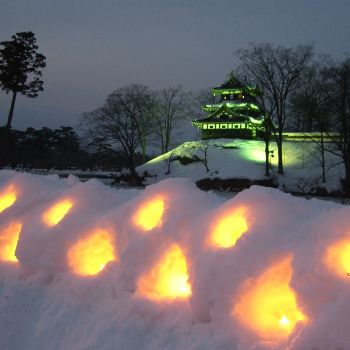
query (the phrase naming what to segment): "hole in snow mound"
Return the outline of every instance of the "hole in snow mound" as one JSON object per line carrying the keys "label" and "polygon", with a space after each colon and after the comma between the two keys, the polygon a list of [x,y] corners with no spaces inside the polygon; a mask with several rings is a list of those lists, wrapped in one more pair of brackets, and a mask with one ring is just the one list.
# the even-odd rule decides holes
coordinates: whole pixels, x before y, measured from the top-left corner
{"label": "hole in snow mound", "polygon": [[58,224],[69,212],[73,205],[73,201],[69,199],[65,199],[56,203],[46,210],[43,215],[42,219],[45,224],[50,227],[52,227]]}
{"label": "hole in snow mound", "polygon": [[18,240],[22,228],[22,224],[18,222],[12,222],[7,226],[0,230],[0,259],[3,261],[13,262],[17,262],[18,260],[15,254]]}
{"label": "hole in snow mound", "polygon": [[164,198],[159,196],[158,196],[141,204],[137,211],[133,217],[133,223],[137,226],[141,228],[145,231],[149,231],[156,227],[162,227],[162,219],[164,211]]}
{"label": "hole in snow mound", "polygon": [[291,279],[292,273],[291,261],[293,257],[289,256],[276,263],[263,272],[260,276],[254,279],[248,279],[242,286],[238,300],[233,309],[233,316],[243,325],[257,334],[263,341],[276,342],[284,340],[292,333],[297,323],[301,321],[306,322],[307,318],[298,307],[294,290],[288,285]]}
{"label": "hole in snow mound", "polygon": [[222,215],[216,223],[213,229],[209,238],[209,245],[214,247],[225,248],[229,248],[234,246],[239,238],[248,231],[248,225],[245,216],[246,208],[240,208],[230,212],[226,213]]}
{"label": "hole in snow mound", "polygon": [[7,187],[4,191],[0,192],[0,213],[4,211],[6,209],[12,206],[15,202],[17,198],[15,190],[12,186]]}
{"label": "hole in snow mound", "polygon": [[83,276],[90,276],[95,275],[102,271],[107,263],[113,261],[117,260],[114,248],[114,241],[112,233],[104,229],[97,228],[86,237],[79,240],[68,249],[67,257],[68,265],[73,273]]}
{"label": "hole in snow mound", "polygon": [[334,272],[338,275],[342,277],[349,278],[350,270],[350,238],[342,239],[336,242],[327,248],[324,258],[324,261],[330,270]]}
{"label": "hole in snow mound", "polygon": [[189,276],[187,268],[186,259],[180,248],[177,244],[170,245],[170,247],[159,260],[155,267],[139,278],[137,285],[137,289],[136,293],[139,295],[155,301],[161,301],[172,300],[178,298],[186,298],[191,295],[191,287],[188,281]]}

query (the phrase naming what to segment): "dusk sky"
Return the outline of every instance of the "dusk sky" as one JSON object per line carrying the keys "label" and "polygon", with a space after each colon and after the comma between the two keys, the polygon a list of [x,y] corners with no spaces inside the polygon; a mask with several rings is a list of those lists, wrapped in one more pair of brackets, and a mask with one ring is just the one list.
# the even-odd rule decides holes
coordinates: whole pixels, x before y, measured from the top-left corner
{"label": "dusk sky", "polygon": [[[229,0],[133,0],[115,1],[99,0],[2,0],[0,12],[0,41],[7,40],[16,32],[32,31],[36,34],[39,51],[47,57],[47,67],[43,70],[44,90],[37,99],[29,99],[19,95],[15,109],[13,127],[18,128],[69,125],[75,127],[82,113],[101,106],[109,93],[122,86],[134,83],[144,84],[154,89],[180,85],[187,91],[196,91],[220,84],[237,64],[235,51],[246,46],[250,42],[270,42],[277,45],[292,46],[299,44],[314,43],[316,53],[327,53],[336,58],[342,58],[344,52],[350,52],[350,0],[344,0],[253,0],[239,1]],[[5,124],[10,103],[10,97],[0,92],[0,125]]]}

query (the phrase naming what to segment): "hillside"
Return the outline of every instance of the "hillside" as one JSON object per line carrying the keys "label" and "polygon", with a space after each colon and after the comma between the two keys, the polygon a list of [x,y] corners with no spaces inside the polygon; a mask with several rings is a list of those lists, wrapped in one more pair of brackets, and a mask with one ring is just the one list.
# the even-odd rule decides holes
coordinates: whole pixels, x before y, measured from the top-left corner
{"label": "hillside", "polygon": [[[206,141],[196,141],[186,142],[165,154],[157,157],[137,168],[137,172],[141,175],[146,172],[151,176],[146,178],[146,184],[151,184],[167,178],[178,177],[185,177],[197,182],[220,180],[227,183],[231,181],[238,184],[245,184],[249,182],[258,183],[269,180],[264,174],[265,170],[265,156],[264,149],[265,145],[263,141],[220,139]],[[330,192],[340,190],[340,180],[343,171],[342,166],[338,164],[340,159],[329,152],[326,153],[326,164],[327,170],[326,183],[322,184],[322,175],[317,146],[311,142],[284,141],[284,156],[285,176],[276,175],[277,163],[277,148],[275,143],[271,143],[271,148],[274,152],[274,157],[271,158],[271,180],[275,185],[288,191],[304,193],[312,192],[319,188],[323,188]],[[204,164],[205,152],[207,152],[207,160],[208,172]]]}

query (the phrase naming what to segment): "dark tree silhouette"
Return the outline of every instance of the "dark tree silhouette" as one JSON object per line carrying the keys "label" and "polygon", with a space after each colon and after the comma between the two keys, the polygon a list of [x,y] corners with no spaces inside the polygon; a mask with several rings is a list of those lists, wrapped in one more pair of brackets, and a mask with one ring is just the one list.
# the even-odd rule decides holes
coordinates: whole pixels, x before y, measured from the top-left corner
{"label": "dark tree silhouette", "polygon": [[6,126],[9,130],[11,127],[15,103],[18,92],[27,97],[34,98],[38,96],[39,91],[43,91],[43,82],[41,79],[42,74],[41,69],[46,66],[45,60],[45,56],[37,52],[38,47],[36,44],[36,39],[34,33],[30,32],[19,32],[12,36],[10,41],[0,41],[0,88],[7,93],[12,93],[12,99]]}
{"label": "dark tree silhouette", "polygon": [[313,55],[313,47],[309,45],[300,45],[293,48],[287,48],[279,46],[275,47],[270,44],[256,44],[252,43],[248,48],[237,51],[241,62],[240,69],[243,75],[247,75],[253,82],[257,84],[264,90],[264,94],[267,100],[269,100],[273,108],[268,108],[274,111],[271,115],[272,120],[276,123],[276,141],[278,149],[278,173],[283,174],[282,142],[283,140],[282,135],[286,121],[286,113],[288,101],[292,93],[301,87],[301,79],[311,60]]}
{"label": "dark tree silhouette", "polygon": [[336,138],[332,141],[336,148],[332,153],[340,157],[344,165],[345,175],[342,180],[343,188],[349,195],[350,191],[350,58],[348,55],[343,61],[336,63],[331,63],[329,67],[324,72],[328,78],[330,83],[330,86],[328,98],[328,107],[333,115],[334,121],[333,120],[335,131],[339,134],[339,138]]}
{"label": "dark tree silhouette", "polygon": [[154,109],[154,102],[151,94],[146,86],[134,84],[116,90],[108,96],[103,106],[91,112],[84,113],[81,125],[86,129],[88,137],[97,140],[104,140],[104,145],[111,151],[118,147],[122,150],[132,179],[136,181],[137,175],[135,168],[136,164],[135,154],[138,148],[142,148],[142,153],[145,154],[145,150],[147,138],[155,129],[152,127],[153,119],[152,113]]}
{"label": "dark tree silhouette", "polygon": [[183,92],[181,87],[180,86],[176,87],[172,87],[165,89],[156,92],[156,104],[154,112],[155,124],[155,131],[161,142],[161,152],[164,153],[168,152],[170,147],[173,130],[177,123],[180,119],[184,119],[186,114],[186,109],[189,104],[189,99],[187,94]]}
{"label": "dark tree silhouette", "polygon": [[2,140],[4,135],[8,134],[7,146],[8,156],[4,165],[14,168],[47,170],[52,169],[69,169],[76,168],[85,169],[88,167],[95,168],[95,163],[104,164],[105,160],[95,159],[94,155],[83,149],[78,134],[70,127],[61,126],[59,129],[52,129],[45,127],[40,129],[28,128],[24,131],[17,130],[12,128],[9,134],[7,127],[0,127],[0,140]]}
{"label": "dark tree silhouette", "polygon": [[322,182],[326,183],[326,160],[325,153],[326,149],[325,144],[325,135],[330,139],[330,135],[331,127],[335,125],[332,121],[332,111],[330,108],[330,94],[333,90],[330,78],[326,75],[327,67],[319,62],[315,62],[312,66],[307,69],[303,77],[303,83],[300,89],[294,92],[290,101],[291,123],[290,127],[300,132],[317,132],[316,137],[310,140],[316,145],[314,160],[319,164],[322,170]]}

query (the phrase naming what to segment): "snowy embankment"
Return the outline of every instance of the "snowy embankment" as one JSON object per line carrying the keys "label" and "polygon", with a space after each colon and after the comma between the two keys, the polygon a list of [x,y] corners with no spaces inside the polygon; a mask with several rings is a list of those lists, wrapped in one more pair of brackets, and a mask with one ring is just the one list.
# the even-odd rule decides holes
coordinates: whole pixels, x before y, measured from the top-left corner
{"label": "snowy embankment", "polygon": [[[219,139],[214,140],[186,142],[169,152],[153,159],[136,169],[141,176],[145,171],[152,176],[145,179],[147,184],[155,183],[163,179],[174,177],[181,177],[188,178],[196,182],[205,179],[219,179],[223,180],[236,179],[244,179],[254,181],[266,180],[265,173],[265,145],[263,141]],[[326,183],[322,185],[322,174],[319,151],[315,143],[310,142],[284,141],[283,146],[284,176],[277,176],[277,147],[273,141],[270,146],[274,156],[271,158],[272,176],[279,187],[291,192],[310,193],[318,188],[324,188],[328,193],[340,190],[340,179],[343,175],[343,167],[339,164],[340,158],[328,152],[325,153],[326,161]],[[206,158],[208,171],[203,163]]]}
{"label": "snowy embankment", "polygon": [[274,189],[255,187],[240,193],[231,200],[224,201],[213,194],[203,192],[187,179],[168,179],[143,190],[113,190],[92,179],[84,184],[71,177],[63,181],[54,176],[47,177],[0,171],[0,349],[75,349],[230,349],[243,350],[269,349],[310,350],[349,349],[350,281],[350,224],[349,207],[327,202],[295,198]]}

